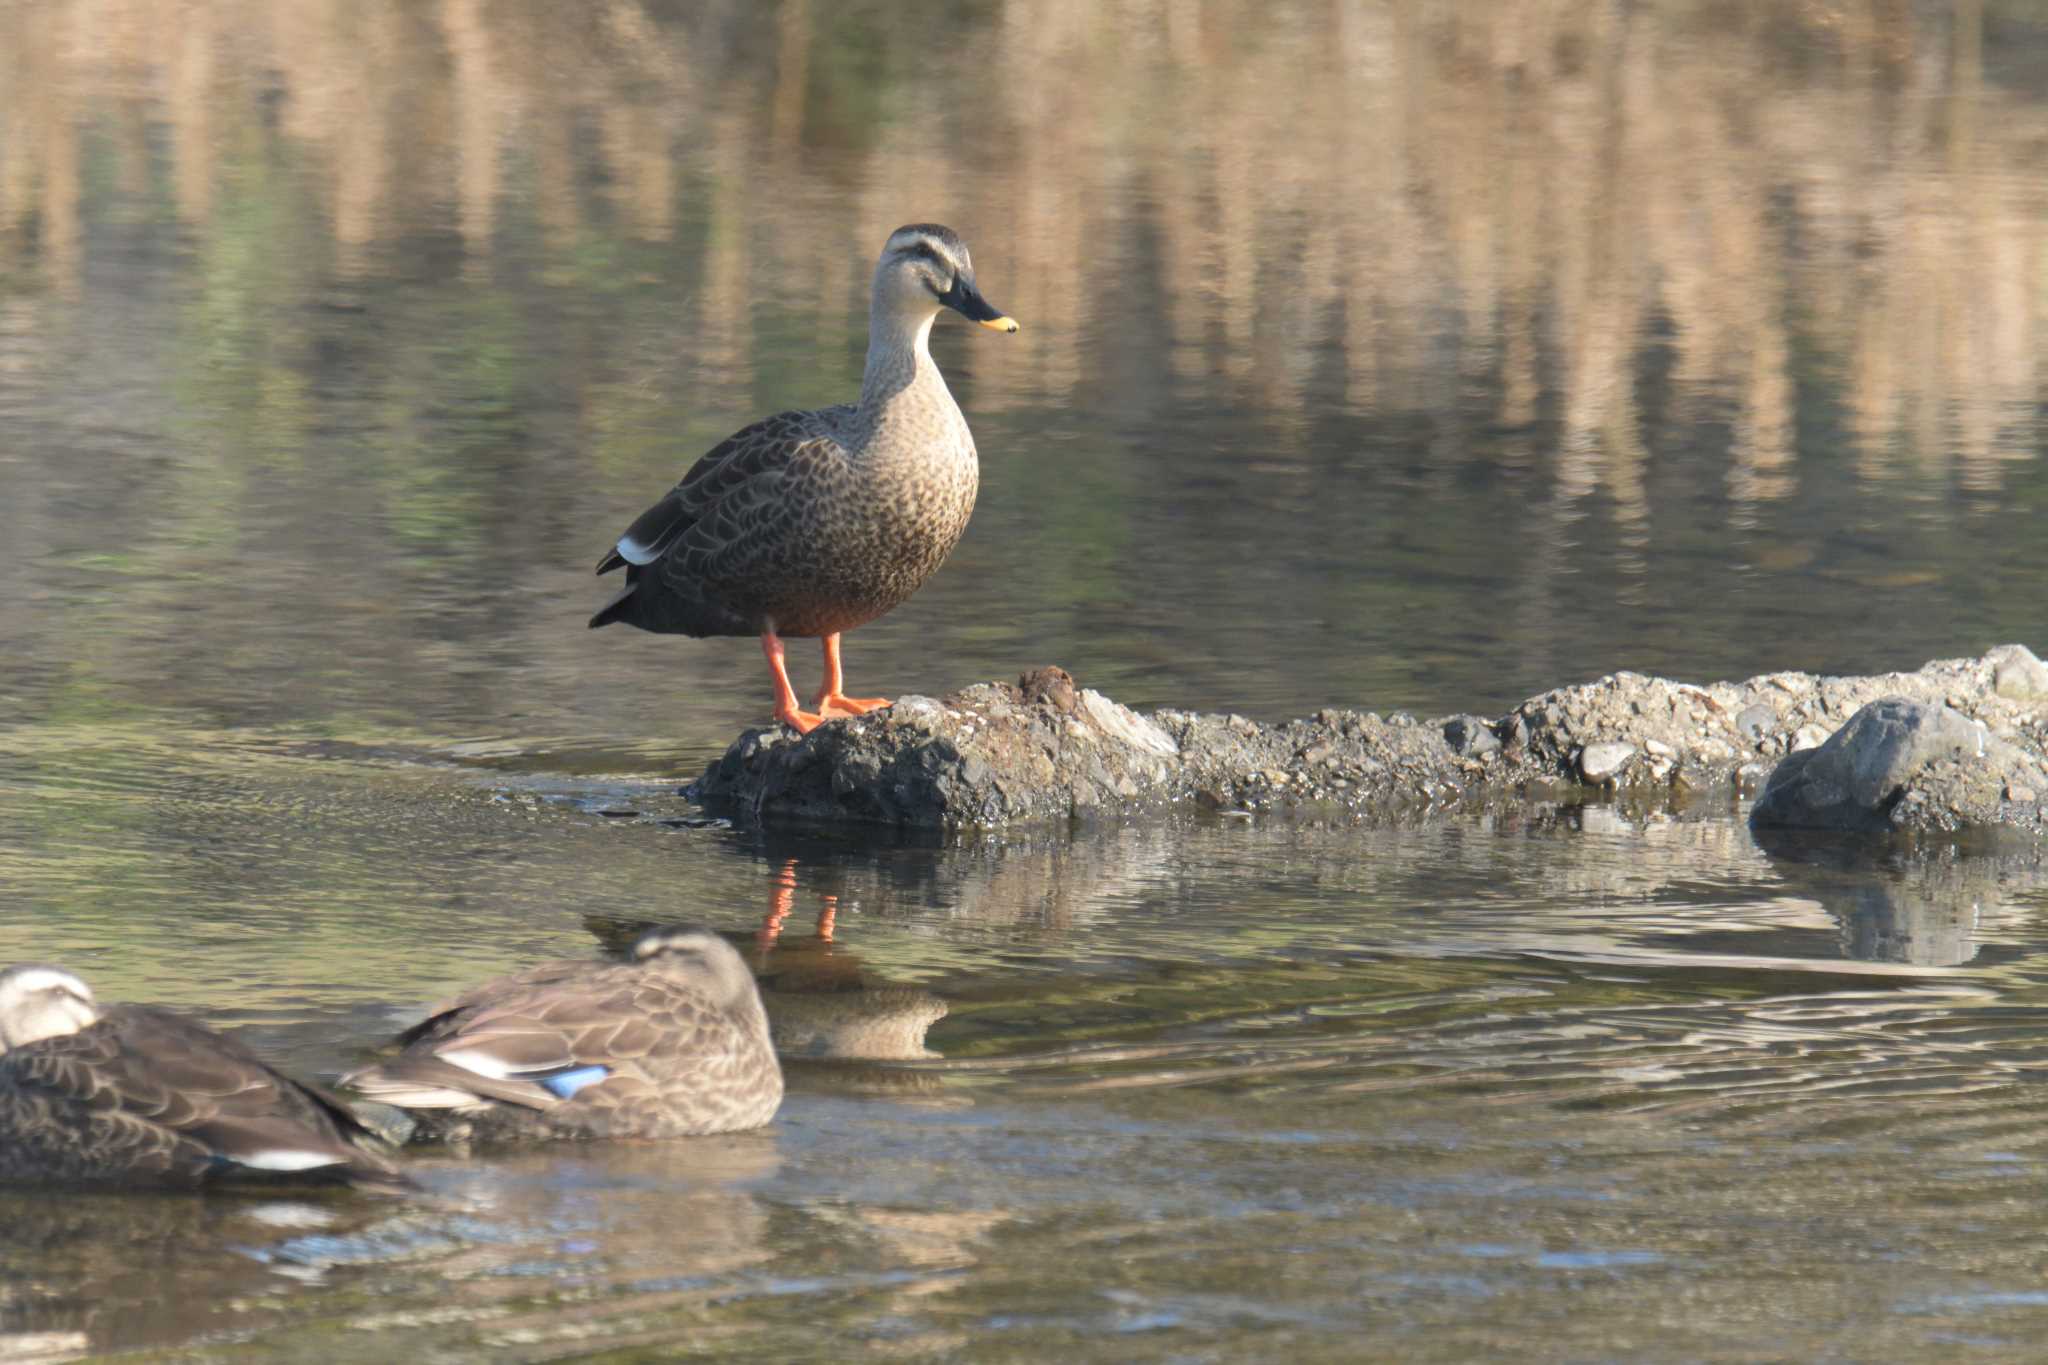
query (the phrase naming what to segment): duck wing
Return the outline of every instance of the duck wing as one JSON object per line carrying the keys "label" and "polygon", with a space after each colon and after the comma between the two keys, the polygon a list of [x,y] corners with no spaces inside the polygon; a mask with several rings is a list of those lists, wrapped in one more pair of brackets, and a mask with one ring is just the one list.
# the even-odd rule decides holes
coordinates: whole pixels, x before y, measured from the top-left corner
{"label": "duck wing", "polygon": [[781,451],[776,462],[733,484],[682,534],[654,570],[669,590],[688,595],[696,584],[749,583],[784,571],[781,564],[808,518],[808,510],[845,474],[847,457],[843,446],[832,437],[816,436]]}
{"label": "duck wing", "polygon": [[698,460],[674,489],[636,518],[596,567],[600,575],[630,564],[643,566],[655,563],[669,553],[698,522],[733,491],[779,468],[804,448],[820,440],[833,419],[851,415],[850,404],[820,412],[786,411],[759,421],[730,436]]}
{"label": "duck wing", "polygon": [[631,968],[583,970],[574,977],[557,964],[486,985],[401,1036],[406,1050],[396,1059],[350,1074],[343,1082],[371,1097],[404,1107],[470,1109],[497,1102],[545,1112],[573,1097],[580,1089],[607,1078],[645,1049],[639,1037],[650,1026],[640,1017]]}
{"label": "duck wing", "polygon": [[381,1154],[381,1141],[332,1094],[277,1073],[245,1046],[173,1012],[138,1006],[117,1006],[90,1028],[34,1044],[7,1055],[12,1077],[19,1086],[81,1106],[113,1125],[143,1124],[197,1144],[211,1160],[259,1173],[319,1172],[384,1183],[403,1182],[395,1165]]}

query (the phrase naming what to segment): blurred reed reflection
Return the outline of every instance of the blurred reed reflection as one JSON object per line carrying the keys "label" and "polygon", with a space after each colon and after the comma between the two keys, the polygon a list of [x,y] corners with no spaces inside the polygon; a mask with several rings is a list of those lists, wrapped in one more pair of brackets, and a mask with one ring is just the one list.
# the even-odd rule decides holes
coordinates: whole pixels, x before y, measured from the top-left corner
{"label": "blurred reed reflection", "polygon": [[[2026,7],[1818,3],[1736,17],[1704,0],[1540,6],[1024,1],[899,15],[883,5],[437,3],[77,2],[0,8],[0,411],[18,437],[0,457],[0,628],[19,643],[0,700],[48,712],[68,670],[151,691],[224,718],[591,724],[604,736],[732,725],[738,652],[607,640],[604,658],[673,675],[673,697],[602,690],[579,626],[596,541],[703,448],[763,409],[827,401],[859,371],[868,262],[888,229],[919,215],[951,220],[1025,331],[997,356],[942,328],[936,344],[984,446],[984,505],[952,568],[866,645],[909,691],[1059,658],[1127,699],[1296,711],[1338,701],[1501,706],[1571,670],[1896,666],[2023,633],[2029,500],[2038,494],[2044,195],[2037,165],[2047,27]],[[1910,639],[1868,610],[1879,593]]]}
{"label": "blurred reed reflection", "polygon": [[[2043,41],[2031,11],[2014,4],[1923,8],[1866,0],[1744,12],[1689,0],[1639,6],[1267,5],[1018,0],[894,21],[878,6],[490,3],[116,3],[7,6],[0,24],[0,262],[72,294],[123,220],[178,221],[203,256],[221,250],[252,211],[270,218],[258,251],[313,252],[272,279],[271,307],[310,301],[332,276],[406,274],[409,254],[454,249],[473,273],[536,231],[545,279],[604,263],[630,289],[636,241],[679,249],[691,286],[664,322],[701,391],[745,383],[763,308],[825,318],[815,353],[837,355],[857,338],[864,263],[909,202],[982,205],[965,229],[1035,339],[1023,360],[976,374],[972,399],[983,412],[1112,385],[1134,409],[1162,403],[1176,378],[1284,416],[1334,397],[1351,408],[1446,410],[1462,385],[1497,390],[1496,423],[1523,427],[1554,406],[1567,495],[1603,486],[1641,530],[1649,515],[1647,410],[1675,405],[1729,430],[1727,481],[1737,507],[1798,492],[1791,456],[1802,388],[1825,376],[1848,411],[1858,477],[1881,477],[1901,462],[1948,462],[1966,486],[1994,491],[2032,450],[2044,295],[2028,287],[2044,242],[2037,146],[2048,119],[2024,78]],[[1119,337],[1114,357],[1088,349],[1106,329]],[[1278,450],[1275,477],[1307,473]],[[280,154],[304,174],[275,181]]]}

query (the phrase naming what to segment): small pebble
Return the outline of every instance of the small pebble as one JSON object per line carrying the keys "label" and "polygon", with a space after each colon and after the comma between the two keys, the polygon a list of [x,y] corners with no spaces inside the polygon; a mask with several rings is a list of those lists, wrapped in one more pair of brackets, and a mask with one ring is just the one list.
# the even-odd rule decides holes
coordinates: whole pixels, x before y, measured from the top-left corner
{"label": "small pebble", "polygon": [[1631,744],[1610,742],[1587,746],[1581,753],[1578,766],[1583,781],[1592,784],[1601,785],[1613,782],[1634,758],[1637,752]]}

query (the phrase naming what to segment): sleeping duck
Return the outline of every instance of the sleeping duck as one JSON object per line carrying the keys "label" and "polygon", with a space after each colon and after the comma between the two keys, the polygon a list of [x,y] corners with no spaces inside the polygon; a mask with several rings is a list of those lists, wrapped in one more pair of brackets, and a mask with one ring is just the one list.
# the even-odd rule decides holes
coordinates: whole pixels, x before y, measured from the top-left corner
{"label": "sleeping duck", "polygon": [[369,1098],[405,1109],[419,1122],[418,1137],[494,1141],[541,1138],[671,1137],[743,1130],[767,1124],[779,1107],[784,1087],[756,984],[743,959],[722,937],[700,928],[660,927],[639,935],[622,962],[553,962],[478,986],[398,1037],[399,1056],[348,1075],[341,1082]]}
{"label": "sleeping duck", "polygon": [[309,1182],[401,1187],[407,1183],[379,1140],[331,1093],[280,1074],[245,1046],[171,1011],[138,1005],[101,1006],[81,978],[60,968],[29,963],[0,971],[0,1180],[197,1188],[223,1182]]}

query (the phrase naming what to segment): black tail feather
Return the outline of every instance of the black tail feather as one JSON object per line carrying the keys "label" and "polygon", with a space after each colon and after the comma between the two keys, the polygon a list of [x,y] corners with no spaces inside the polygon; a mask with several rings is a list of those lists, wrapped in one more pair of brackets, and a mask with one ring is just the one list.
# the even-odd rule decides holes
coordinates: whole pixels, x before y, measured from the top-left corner
{"label": "black tail feather", "polygon": [[626,619],[637,604],[634,599],[638,586],[637,582],[629,580],[625,587],[590,618],[588,625],[593,629]]}

